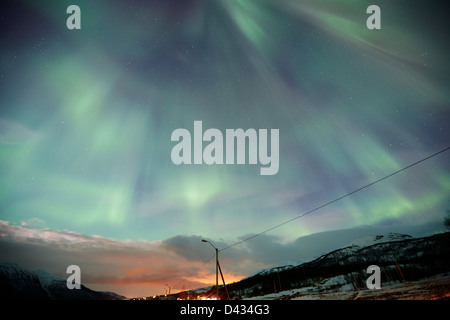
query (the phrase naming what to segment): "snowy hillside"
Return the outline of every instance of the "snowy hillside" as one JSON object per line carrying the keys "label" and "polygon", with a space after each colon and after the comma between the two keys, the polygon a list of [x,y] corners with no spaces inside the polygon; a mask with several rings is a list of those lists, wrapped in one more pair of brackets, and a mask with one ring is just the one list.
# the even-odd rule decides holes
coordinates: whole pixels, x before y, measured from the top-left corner
{"label": "snowy hillside", "polygon": [[360,238],[353,241],[345,246],[343,247],[350,247],[354,246],[359,247],[364,247],[376,244],[385,242],[398,241],[404,240],[409,238],[413,238],[409,235],[402,234],[396,233],[390,233],[386,235],[371,235]]}
{"label": "snowy hillside", "polygon": [[[363,292],[367,290],[366,281],[368,277],[367,266],[376,265],[380,266],[382,287],[387,288],[391,287],[399,294],[398,286],[410,285],[434,277],[444,277],[448,283],[447,278],[450,274],[450,232],[417,239],[403,234],[393,233],[359,238],[350,242],[344,247],[329,252],[308,262],[293,266],[275,267],[260,271],[240,281],[227,286],[231,299],[246,299],[258,297],[264,297],[270,299],[292,299],[299,297],[318,296],[336,298],[341,296],[350,298],[366,296],[370,296]],[[435,281],[430,287],[439,288],[436,297],[450,296],[450,289],[444,289],[440,283]],[[223,298],[226,296],[222,285],[219,292]],[[384,289],[384,297],[390,297],[389,292]],[[422,296],[427,296],[422,292]]]}
{"label": "snowy hillside", "polygon": [[277,292],[295,289],[299,292],[311,294],[316,293],[350,293],[362,290],[367,290],[366,283],[368,275],[366,271],[369,265],[377,265],[381,268],[382,286],[402,285],[404,281],[418,281],[426,278],[450,273],[450,233],[445,233],[423,238],[412,238],[406,235],[396,234],[361,238],[355,241],[351,242],[349,246],[330,252],[312,261],[295,266],[276,273],[270,272],[263,272],[239,282],[229,286],[229,291],[243,298],[272,294]]}
{"label": "snowy hillside", "polygon": [[13,299],[42,300],[115,300],[125,298],[113,293],[100,292],[92,290],[82,285],[80,290],[75,289],[71,290],[67,288],[66,279],[57,276],[42,270],[31,271],[20,266],[14,263],[2,262],[0,265],[0,299]]}

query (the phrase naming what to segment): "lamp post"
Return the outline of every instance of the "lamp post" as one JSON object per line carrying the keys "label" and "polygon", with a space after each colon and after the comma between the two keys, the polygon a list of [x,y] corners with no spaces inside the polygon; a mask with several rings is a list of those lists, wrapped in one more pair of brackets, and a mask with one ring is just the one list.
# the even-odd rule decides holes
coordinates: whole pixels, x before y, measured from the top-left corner
{"label": "lamp post", "polygon": [[215,247],[210,241],[202,239],[202,242],[206,242],[208,243],[215,249],[216,253],[216,297],[217,301],[219,299],[218,290],[218,258],[218,248]]}

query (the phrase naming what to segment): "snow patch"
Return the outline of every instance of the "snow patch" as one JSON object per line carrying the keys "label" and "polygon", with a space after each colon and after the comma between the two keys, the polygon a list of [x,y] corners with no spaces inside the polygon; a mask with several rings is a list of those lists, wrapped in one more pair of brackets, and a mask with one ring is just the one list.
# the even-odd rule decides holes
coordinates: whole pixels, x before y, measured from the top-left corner
{"label": "snow patch", "polygon": [[351,242],[342,248],[349,247],[361,247],[359,248],[370,246],[376,244],[387,242],[400,241],[410,238],[413,238],[409,235],[396,233],[390,233],[386,235],[381,234],[379,235],[371,235],[359,238]]}

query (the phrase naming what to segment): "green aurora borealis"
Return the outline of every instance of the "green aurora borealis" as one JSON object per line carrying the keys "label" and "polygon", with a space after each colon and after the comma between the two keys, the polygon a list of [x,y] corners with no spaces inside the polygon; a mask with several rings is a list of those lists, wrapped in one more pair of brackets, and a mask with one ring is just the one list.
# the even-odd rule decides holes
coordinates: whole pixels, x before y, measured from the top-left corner
{"label": "green aurora borealis", "polygon": [[[250,234],[260,232],[389,174],[448,146],[450,141],[450,115],[448,21],[437,5],[422,1],[372,1],[382,9],[382,30],[367,30],[366,25],[368,1],[295,0],[161,1],[6,1],[1,4],[0,115],[0,219],[14,226],[65,231],[126,241],[159,241],[181,235],[197,235],[229,245]],[[283,243],[317,232],[367,225],[374,226],[417,225],[442,222],[450,205],[450,153],[446,152],[348,198],[275,230],[270,234]],[[280,129],[280,169],[275,176],[259,176],[259,165],[202,165],[176,166],[171,161],[171,133],[178,128],[192,129],[194,120],[202,120],[204,128]],[[81,7],[82,30],[68,30],[65,25],[68,16],[65,11],[71,3]]]}

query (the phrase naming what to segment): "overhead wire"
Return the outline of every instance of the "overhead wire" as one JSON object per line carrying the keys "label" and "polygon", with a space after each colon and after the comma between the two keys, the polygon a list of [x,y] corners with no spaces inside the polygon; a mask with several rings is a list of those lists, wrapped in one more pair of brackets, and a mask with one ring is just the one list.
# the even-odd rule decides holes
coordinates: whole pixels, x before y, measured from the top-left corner
{"label": "overhead wire", "polygon": [[[219,252],[224,251],[248,241],[289,223],[314,212],[350,196],[356,193],[374,185],[419,164],[432,158],[449,150],[450,146],[434,153],[411,164],[393,172],[383,177],[365,185],[354,190],[346,194],[327,202],[308,211],[300,214],[294,217],[276,225],[262,231],[256,234],[250,236],[244,239],[218,250]],[[186,278],[188,278],[193,275],[196,271],[200,269],[210,261],[215,255],[213,255],[199,267]]]}
{"label": "overhead wire", "polygon": [[411,164],[383,177],[365,185],[350,192],[335,199],[325,203],[315,208],[304,213],[302,213],[292,218],[258,233],[250,236],[233,244],[232,244],[221,249],[218,251],[223,251],[248,241],[254,238],[264,234],[289,223],[300,218],[312,213],[332,204],[352,195],[367,188],[387,179],[412,167],[417,165],[438,155],[450,149],[450,146],[445,148]]}

